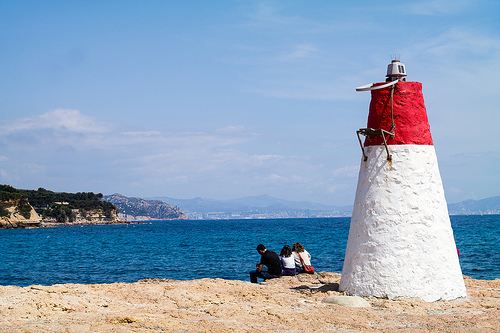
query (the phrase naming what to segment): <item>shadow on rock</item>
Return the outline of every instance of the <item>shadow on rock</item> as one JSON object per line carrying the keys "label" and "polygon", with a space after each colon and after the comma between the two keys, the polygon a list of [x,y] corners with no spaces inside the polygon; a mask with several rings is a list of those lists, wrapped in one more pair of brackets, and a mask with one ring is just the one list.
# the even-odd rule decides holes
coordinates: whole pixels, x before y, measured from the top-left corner
{"label": "shadow on rock", "polygon": [[324,293],[330,291],[334,291],[338,292],[339,290],[339,283],[330,283],[326,284],[313,286],[303,285],[291,288],[298,291],[302,291],[306,290],[311,292],[312,293],[322,292]]}

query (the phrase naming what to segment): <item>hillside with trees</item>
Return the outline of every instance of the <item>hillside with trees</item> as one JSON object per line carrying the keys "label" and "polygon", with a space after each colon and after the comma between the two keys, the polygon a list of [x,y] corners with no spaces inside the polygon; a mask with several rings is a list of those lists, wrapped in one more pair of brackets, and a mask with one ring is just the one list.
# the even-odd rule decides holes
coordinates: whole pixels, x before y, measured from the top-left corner
{"label": "hillside with trees", "polygon": [[59,222],[73,222],[76,217],[75,211],[78,210],[84,217],[96,211],[100,211],[104,217],[111,218],[117,209],[112,203],[102,200],[103,196],[101,193],[95,194],[91,192],[65,193],[65,192],[58,193],[41,188],[37,190],[20,190],[28,199],[29,202],[40,215],[44,218],[54,218]]}
{"label": "hillside with trees", "polygon": [[170,205],[160,200],[146,200],[141,198],[127,197],[117,193],[103,197],[105,201],[109,201],[119,208],[121,214],[120,216],[126,220],[132,221],[147,220],[183,220],[188,218],[179,207]]}
{"label": "hillside with trees", "polygon": [[103,196],[101,193],[85,192],[71,193],[61,192],[59,193],[41,188],[37,190],[27,190],[17,189],[9,185],[0,185],[0,218],[6,221],[26,220],[24,224],[30,222],[34,225],[36,222],[41,223],[79,223],[85,224],[102,223],[111,223],[124,222],[117,218],[118,208],[111,203],[103,200]]}

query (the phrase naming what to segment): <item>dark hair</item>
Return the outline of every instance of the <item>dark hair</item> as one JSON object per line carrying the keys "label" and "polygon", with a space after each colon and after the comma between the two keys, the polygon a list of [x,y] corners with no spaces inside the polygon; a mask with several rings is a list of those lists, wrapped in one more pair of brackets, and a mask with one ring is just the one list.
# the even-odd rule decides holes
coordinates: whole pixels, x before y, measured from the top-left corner
{"label": "dark hair", "polygon": [[262,251],[266,250],[266,248],[263,244],[259,244],[257,247],[257,251]]}
{"label": "dark hair", "polygon": [[285,245],[282,249],[280,253],[280,256],[285,257],[290,257],[292,253],[291,249],[289,245]]}
{"label": "dark hair", "polygon": [[305,250],[302,244],[297,242],[293,244],[292,250],[297,253],[302,252],[306,251]]}

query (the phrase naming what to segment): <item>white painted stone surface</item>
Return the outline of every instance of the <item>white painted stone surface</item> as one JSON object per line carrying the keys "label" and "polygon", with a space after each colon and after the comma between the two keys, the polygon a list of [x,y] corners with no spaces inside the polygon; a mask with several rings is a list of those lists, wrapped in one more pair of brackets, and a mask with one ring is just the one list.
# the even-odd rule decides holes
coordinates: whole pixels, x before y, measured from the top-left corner
{"label": "white painted stone surface", "polygon": [[437,161],[434,146],[420,145],[391,145],[392,163],[387,161],[385,148],[381,146],[370,146],[365,148],[369,160],[361,162],[358,184],[346,251],[345,260],[339,289],[352,295],[394,298],[399,297],[421,298],[426,301],[449,300],[466,296],[466,291],[458,258]]}

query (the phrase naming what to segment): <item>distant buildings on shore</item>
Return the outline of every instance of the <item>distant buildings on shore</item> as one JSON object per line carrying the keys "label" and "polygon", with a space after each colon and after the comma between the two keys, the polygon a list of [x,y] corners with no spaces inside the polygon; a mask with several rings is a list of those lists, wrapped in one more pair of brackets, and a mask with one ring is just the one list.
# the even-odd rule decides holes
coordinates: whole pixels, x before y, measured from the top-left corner
{"label": "distant buildings on shore", "polygon": [[340,217],[350,217],[352,212],[334,211],[311,211],[307,209],[302,211],[294,210],[273,211],[253,212],[239,212],[235,213],[221,212],[194,212],[184,211],[190,220],[233,219],[268,219],[291,218],[317,218]]}

